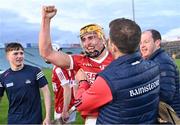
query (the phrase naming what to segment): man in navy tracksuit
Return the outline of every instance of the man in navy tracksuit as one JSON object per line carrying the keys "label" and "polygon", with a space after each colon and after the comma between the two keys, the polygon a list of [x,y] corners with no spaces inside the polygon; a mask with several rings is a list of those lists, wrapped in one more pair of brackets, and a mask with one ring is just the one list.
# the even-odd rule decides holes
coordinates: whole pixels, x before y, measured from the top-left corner
{"label": "man in navy tracksuit", "polygon": [[146,59],[152,60],[159,64],[160,70],[160,100],[165,102],[168,104],[175,110],[179,117],[180,117],[180,90],[179,73],[178,69],[172,58],[162,49],[160,47],[161,40],[161,36],[159,32],[153,29],[151,29],[143,32],[141,38],[140,47],[141,53],[143,58]]}
{"label": "man in navy tracksuit", "polygon": [[[9,100],[8,120],[8,124],[50,124],[50,111],[51,105],[50,92],[48,88],[48,83],[42,71],[38,68],[33,66],[27,65],[24,64],[24,49],[21,44],[17,43],[8,43],[5,49],[7,58],[9,62],[11,67],[4,72],[4,73],[0,75],[0,100],[3,95],[4,91],[6,91],[8,100]],[[41,89],[44,96],[45,107],[46,111],[45,119],[43,121],[42,116],[41,100],[40,95],[40,89]]]}
{"label": "man in navy tracksuit", "polygon": [[135,22],[128,19],[120,18],[113,20],[110,24],[110,38],[108,41],[108,46],[109,50],[112,54],[115,60],[100,73],[97,77],[93,85],[90,86],[87,78],[82,70],[78,71],[76,78],[79,82],[79,86],[77,94],[76,106],[78,111],[85,111],[89,112],[89,114],[93,113],[92,111],[99,109],[99,114],[97,119],[96,124],[151,124],[156,123],[158,113],[159,97],[159,68],[157,64],[151,61],[143,61],[139,53],[136,52],[138,46],[140,41],[141,34],[141,30],[139,26]]}

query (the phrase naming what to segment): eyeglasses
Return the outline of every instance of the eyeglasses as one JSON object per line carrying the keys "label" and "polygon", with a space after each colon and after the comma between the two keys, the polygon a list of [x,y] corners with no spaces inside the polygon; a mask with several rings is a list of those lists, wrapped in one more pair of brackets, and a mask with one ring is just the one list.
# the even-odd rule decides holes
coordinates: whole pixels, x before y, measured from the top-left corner
{"label": "eyeglasses", "polygon": [[98,35],[100,31],[101,34],[103,34],[103,28],[102,28],[99,26],[95,24],[91,24],[89,25],[88,25],[80,29],[80,36],[81,38],[84,34],[92,32],[97,32]]}

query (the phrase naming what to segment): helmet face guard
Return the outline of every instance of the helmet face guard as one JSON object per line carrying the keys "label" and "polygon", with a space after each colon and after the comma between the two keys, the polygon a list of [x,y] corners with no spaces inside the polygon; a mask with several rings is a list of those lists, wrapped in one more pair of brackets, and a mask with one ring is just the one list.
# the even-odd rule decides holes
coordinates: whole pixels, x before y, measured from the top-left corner
{"label": "helmet face guard", "polygon": [[[104,36],[103,28],[96,24],[90,24],[88,25],[87,25],[81,28],[80,31],[80,38],[81,38],[85,35],[89,33],[96,33],[97,34],[99,38],[104,39],[105,39],[105,34]],[[91,58],[96,58],[97,57],[104,51],[105,47],[105,46],[101,49],[103,50],[98,51],[100,50],[94,50],[94,52],[89,52],[85,51],[86,56],[90,57]]]}
{"label": "helmet face guard", "polygon": [[101,51],[97,50],[94,50],[94,52],[89,52],[85,51],[85,55],[91,58],[96,58],[97,57],[104,51],[105,47],[104,45]]}

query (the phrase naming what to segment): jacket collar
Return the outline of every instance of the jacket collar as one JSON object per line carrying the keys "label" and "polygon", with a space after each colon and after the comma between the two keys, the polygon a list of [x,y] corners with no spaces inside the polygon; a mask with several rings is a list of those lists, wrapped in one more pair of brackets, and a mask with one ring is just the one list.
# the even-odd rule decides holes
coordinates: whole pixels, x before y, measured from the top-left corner
{"label": "jacket collar", "polygon": [[136,53],[124,55],[122,56],[117,59],[115,59],[117,60],[113,62],[118,62],[116,63],[121,64],[127,62],[134,62],[135,60],[139,60],[140,61],[142,59],[139,52],[134,52]]}
{"label": "jacket collar", "polygon": [[165,51],[161,48],[157,49],[149,58],[149,60],[153,60],[156,56]]}

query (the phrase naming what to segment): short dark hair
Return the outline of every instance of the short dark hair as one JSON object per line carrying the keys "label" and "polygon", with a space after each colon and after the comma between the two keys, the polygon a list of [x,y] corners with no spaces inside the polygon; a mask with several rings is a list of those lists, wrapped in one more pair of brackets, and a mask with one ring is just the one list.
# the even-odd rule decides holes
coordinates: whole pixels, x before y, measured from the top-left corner
{"label": "short dark hair", "polygon": [[7,52],[15,50],[20,50],[21,48],[24,52],[24,48],[23,47],[20,43],[14,42],[10,43],[8,43],[5,48],[5,52],[7,53]]}
{"label": "short dark hair", "polygon": [[119,50],[123,53],[131,54],[131,53],[135,52],[140,42],[141,34],[141,29],[138,24],[137,25],[134,21],[127,19],[123,18],[119,18],[110,22],[109,26],[110,30],[109,34],[110,36],[111,41],[116,45]]}
{"label": "short dark hair", "polygon": [[[157,40],[161,40],[161,36],[160,32],[154,29],[147,29],[149,30],[145,30],[151,32],[153,40],[156,41]],[[144,32],[145,32],[145,31],[144,30]]]}

